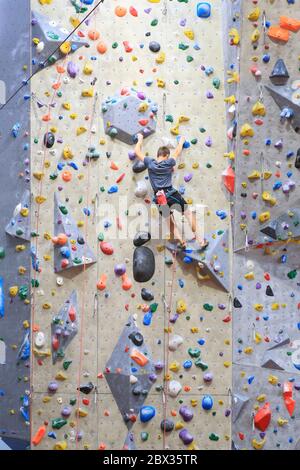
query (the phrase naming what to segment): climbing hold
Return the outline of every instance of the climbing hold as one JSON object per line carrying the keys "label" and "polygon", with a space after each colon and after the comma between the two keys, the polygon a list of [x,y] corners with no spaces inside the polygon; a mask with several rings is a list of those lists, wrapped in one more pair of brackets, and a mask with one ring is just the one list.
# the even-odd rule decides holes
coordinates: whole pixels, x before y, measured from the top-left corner
{"label": "climbing hold", "polygon": [[150,421],[155,416],[156,412],[155,408],[152,406],[142,406],[140,410],[140,418],[143,423]]}
{"label": "climbing hold", "polygon": [[207,2],[201,2],[197,4],[197,16],[200,18],[209,18],[211,15],[211,5]]}
{"label": "climbing hold", "polygon": [[269,78],[274,85],[278,86],[285,85],[289,78],[289,74],[283,59],[278,59],[276,62]]}
{"label": "climbing hold", "polygon": [[153,276],[155,271],[155,258],[153,253],[148,247],[140,246],[135,249],[133,256],[133,273],[135,281],[140,282],[146,282],[150,280]]}
{"label": "climbing hold", "polygon": [[261,431],[265,432],[269,425],[271,420],[271,414],[270,403],[265,403],[263,407],[258,410],[254,417],[254,421],[255,427],[259,429]]}
{"label": "climbing hold", "polygon": [[115,15],[119,17],[124,17],[127,13],[127,9],[124,7],[120,6],[116,6],[115,11]]}
{"label": "climbing hold", "polygon": [[202,402],[202,408],[205,410],[211,410],[213,406],[213,398],[209,395],[207,395],[203,397]]}
{"label": "climbing hold", "polygon": [[137,247],[144,245],[146,243],[151,240],[151,234],[148,232],[137,232],[135,236],[133,242],[134,246]]}
{"label": "climbing hold", "polygon": [[149,43],[149,47],[150,51],[154,52],[155,53],[159,52],[161,47],[159,43],[155,41],[152,41]]}
{"label": "climbing hold", "polygon": [[189,445],[194,441],[194,437],[190,434],[188,430],[184,428],[179,433],[179,437],[183,442],[185,445]]}

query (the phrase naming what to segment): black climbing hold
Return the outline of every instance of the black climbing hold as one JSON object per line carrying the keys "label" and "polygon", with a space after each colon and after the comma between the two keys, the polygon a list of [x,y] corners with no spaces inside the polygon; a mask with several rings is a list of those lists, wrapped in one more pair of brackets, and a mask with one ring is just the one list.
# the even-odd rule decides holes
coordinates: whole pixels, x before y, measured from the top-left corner
{"label": "black climbing hold", "polygon": [[297,152],[297,154],[295,162],[295,167],[298,169],[300,169],[300,147]]}
{"label": "black climbing hold", "polygon": [[237,308],[242,308],[242,305],[239,300],[235,297],[233,303],[234,307]]}
{"label": "black climbing hold", "polygon": [[142,387],[139,385],[135,385],[132,390],[133,395],[137,396],[141,395],[142,391]]}
{"label": "black climbing hold", "polygon": [[155,52],[153,53],[159,52],[160,48],[160,44],[159,43],[155,41],[151,41],[149,45],[149,47],[150,51]]}
{"label": "black climbing hold", "polygon": [[[90,382],[86,384],[80,386],[79,389],[82,393],[86,394],[86,395],[92,392],[94,388],[94,386],[92,382]],[[78,388],[77,389],[78,391]]]}
{"label": "black climbing hold", "polygon": [[162,431],[166,432],[170,432],[174,429],[174,425],[173,421],[169,420],[170,419],[166,419],[162,421],[160,427]]}
{"label": "black climbing hold", "polygon": [[134,246],[139,247],[143,245],[148,242],[151,238],[151,234],[148,232],[143,232],[141,231],[136,234],[133,241]]}
{"label": "black climbing hold", "polygon": [[148,301],[152,301],[154,298],[153,294],[147,289],[146,288],[142,288],[141,292],[141,296],[143,300]]}
{"label": "black climbing hold", "polygon": [[55,137],[53,133],[51,132],[49,132],[44,135],[44,145],[48,148],[52,148],[55,142]]}
{"label": "black climbing hold", "polygon": [[262,233],[266,235],[275,240],[277,240],[276,230],[272,227],[268,226],[262,229],[261,230]]}
{"label": "black climbing hold", "polygon": [[133,164],[132,169],[134,173],[139,173],[143,172],[146,168],[146,167],[143,161],[139,160],[138,160]]}
{"label": "black climbing hold", "polygon": [[143,335],[139,332],[133,332],[129,335],[129,339],[137,346],[141,346],[142,345],[144,340]]}
{"label": "black climbing hold", "polygon": [[155,258],[153,253],[148,247],[140,246],[135,249],[133,256],[133,274],[135,282],[146,282],[150,280],[153,276],[155,271]]}
{"label": "black climbing hold", "polygon": [[85,243],[84,239],[82,238],[84,237],[78,236],[77,241],[78,244],[80,245],[84,245]]}
{"label": "black climbing hold", "polygon": [[269,78],[270,78],[271,82],[276,86],[285,85],[289,78],[289,74],[283,59],[278,59],[276,62],[274,67]]}
{"label": "black climbing hold", "polygon": [[266,295],[269,296],[274,296],[274,294],[272,288],[268,285],[266,289]]}

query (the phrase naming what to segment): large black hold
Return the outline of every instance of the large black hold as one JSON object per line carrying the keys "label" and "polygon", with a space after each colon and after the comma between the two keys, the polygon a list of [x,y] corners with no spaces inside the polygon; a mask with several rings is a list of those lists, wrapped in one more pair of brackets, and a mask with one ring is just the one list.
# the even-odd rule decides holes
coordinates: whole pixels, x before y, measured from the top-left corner
{"label": "large black hold", "polygon": [[150,280],[154,274],[155,270],[155,258],[153,252],[149,248],[142,246],[135,248],[133,256],[133,275],[136,282],[146,282]]}
{"label": "large black hold", "polygon": [[46,132],[44,136],[44,144],[46,147],[47,148],[52,148],[55,142],[55,137],[53,133],[51,132]]}
{"label": "large black hold", "polygon": [[289,78],[289,74],[283,59],[278,59],[276,62],[269,78],[273,84],[277,86],[284,85],[286,84]]}
{"label": "large black hold", "polygon": [[145,171],[146,167],[143,161],[139,160],[138,160],[136,161],[135,161],[132,167],[133,172],[136,173],[140,173],[144,171]]}

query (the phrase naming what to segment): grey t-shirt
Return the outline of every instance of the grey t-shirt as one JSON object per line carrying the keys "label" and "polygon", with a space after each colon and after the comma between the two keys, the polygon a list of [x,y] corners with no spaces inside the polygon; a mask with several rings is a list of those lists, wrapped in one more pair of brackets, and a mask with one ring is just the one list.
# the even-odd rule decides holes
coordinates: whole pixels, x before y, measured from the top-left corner
{"label": "grey t-shirt", "polygon": [[173,167],[176,166],[176,160],[173,158],[169,158],[163,161],[159,162],[155,159],[150,157],[145,157],[144,162],[149,174],[150,182],[155,193],[158,190],[172,186],[172,179]]}

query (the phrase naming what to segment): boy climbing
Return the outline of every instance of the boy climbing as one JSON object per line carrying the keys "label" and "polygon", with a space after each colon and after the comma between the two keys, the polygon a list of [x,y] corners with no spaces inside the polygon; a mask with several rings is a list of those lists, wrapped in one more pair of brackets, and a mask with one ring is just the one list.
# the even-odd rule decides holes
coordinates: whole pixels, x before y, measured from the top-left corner
{"label": "boy climbing", "polygon": [[[159,148],[157,154],[157,158],[146,157],[143,153],[142,148],[142,144],[144,138],[142,134],[138,134],[135,150],[136,155],[139,160],[143,161],[148,171],[150,182],[155,195],[155,201],[158,206],[166,205],[170,208],[174,207],[177,210],[186,218],[194,235],[194,238],[199,244],[202,250],[208,245],[207,241],[200,238],[197,233],[196,218],[196,214],[188,209],[187,203],[178,191],[172,185],[172,176],[176,163],[176,159],[180,156],[185,142],[185,138],[181,137],[172,157],[171,158],[169,148],[164,146]],[[178,239],[182,247],[186,248],[186,242],[180,235],[174,219],[172,211],[168,215],[168,221],[170,225],[170,231],[174,238]]]}

